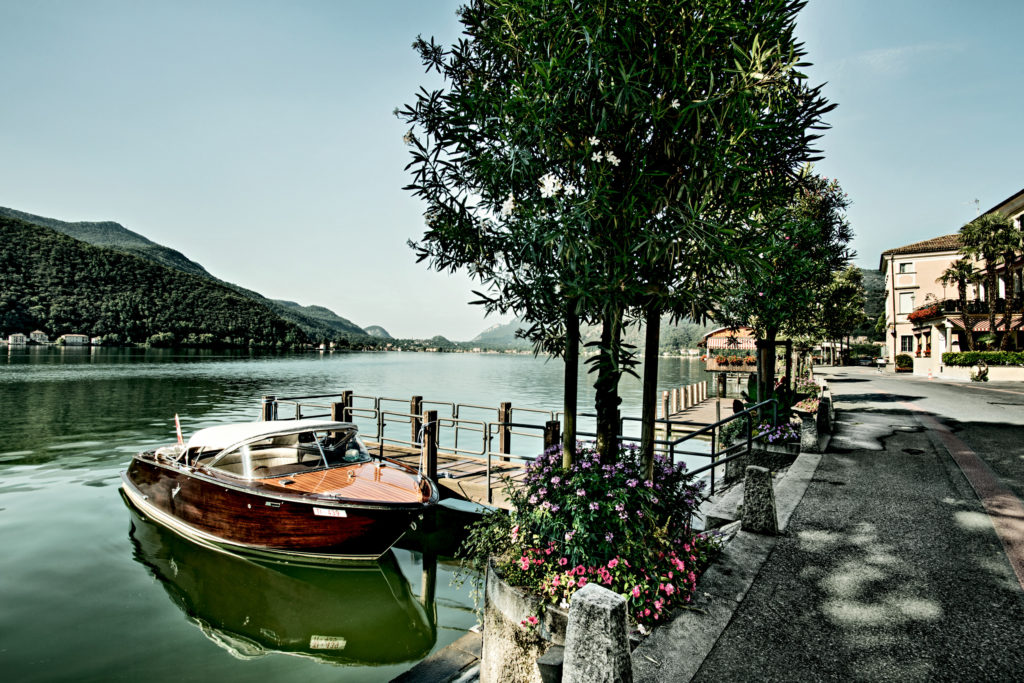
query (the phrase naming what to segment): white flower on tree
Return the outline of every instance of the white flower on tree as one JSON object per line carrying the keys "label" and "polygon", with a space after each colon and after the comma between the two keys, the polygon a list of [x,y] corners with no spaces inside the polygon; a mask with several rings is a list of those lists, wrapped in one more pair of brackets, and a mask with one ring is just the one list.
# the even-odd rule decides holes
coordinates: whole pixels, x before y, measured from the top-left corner
{"label": "white flower on tree", "polygon": [[510,193],[503,203],[501,207],[501,214],[504,216],[510,215],[514,211],[515,207],[515,203],[513,195]]}
{"label": "white flower on tree", "polygon": [[591,136],[588,140],[591,146],[597,146],[600,144],[600,140],[597,138],[593,136]]}
{"label": "white flower on tree", "polygon": [[562,188],[562,182],[550,172],[541,177],[539,181],[541,196],[544,198],[550,198],[559,192]]}
{"label": "white flower on tree", "polygon": [[600,162],[602,160],[603,156],[601,152],[595,152],[594,154],[593,152],[591,159],[596,162]]}
{"label": "white flower on tree", "polygon": [[608,162],[617,167],[620,163],[621,160],[612,152],[610,151],[605,153],[605,157]]}
{"label": "white flower on tree", "polygon": [[681,106],[680,100],[678,99],[673,99],[670,106],[674,109],[679,109]]}

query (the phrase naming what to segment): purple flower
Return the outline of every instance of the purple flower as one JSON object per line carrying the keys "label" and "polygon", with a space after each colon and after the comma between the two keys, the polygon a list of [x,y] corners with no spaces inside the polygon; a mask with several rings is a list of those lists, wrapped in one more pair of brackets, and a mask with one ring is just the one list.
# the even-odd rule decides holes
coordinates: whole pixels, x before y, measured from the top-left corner
{"label": "purple flower", "polygon": [[558,485],[561,481],[560,477],[556,476],[555,476],[551,478],[551,484],[554,485]]}
{"label": "purple flower", "polygon": [[612,532],[608,532],[607,534],[606,532],[605,538],[606,542],[612,542],[614,535]]}
{"label": "purple flower", "polygon": [[586,495],[586,491],[582,488],[578,488],[576,492],[576,495],[581,497]]}
{"label": "purple flower", "polygon": [[597,511],[599,508],[599,504],[595,502],[591,502],[589,506],[590,510],[593,511]]}
{"label": "purple flower", "polygon": [[633,478],[627,480],[626,485],[632,488],[636,487],[638,483],[639,482],[635,479],[631,479]]}

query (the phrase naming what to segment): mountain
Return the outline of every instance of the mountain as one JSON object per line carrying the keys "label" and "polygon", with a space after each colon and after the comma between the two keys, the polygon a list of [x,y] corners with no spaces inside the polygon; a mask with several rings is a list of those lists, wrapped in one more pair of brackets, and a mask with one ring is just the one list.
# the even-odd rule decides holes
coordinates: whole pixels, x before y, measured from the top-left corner
{"label": "mountain", "polygon": [[368,335],[367,331],[345,318],[324,307],[315,305],[303,306],[295,302],[280,300],[269,300],[280,309],[304,319],[315,321],[335,331],[346,335],[363,336]]}
{"label": "mountain", "polygon": [[214,283],[227,287],[267,308],[278,317],[299,327],[310,340],[362,339],[368,336],[362,328],[322,306],[303,306],[292,301],[271,300],[256,292],[215,278],[201,265],[189,259],[179,252],[156,243],[114,222],[67,222],[26,213],[12,209],[0,207],[0,217],[12,218],[59,232],[97,247],[109,248],[145,259],[179,271],[207,279]]}
{"label": "mountain", "polygon": [[865,293],[865,312],[873,325],[875,321],[883,311],[885,299],[885,275],[875,269],[867,269],[861,268]]}
{"label": "mountain", "polygon": [[199,264],[189,259],[179,252],[153,242],[115,222],[67,222],[35,215],[0,206],[0,216],[24,221],[31,224],[43,226],[95,246],[109,248],[128,253],[191,274],[211,278],[213,277]]}
{"label": "mountain", "polygon": [[369,335],[373,337],[389,340],[394,339],[387,331],[386,329],[378,325],[373,325],[363,329]]}
{"label": "mountain", "polygon": [[237,346],[282,346],[303,343],[307,338],[299,327],[281,318],[264,305],[207,276],[191,274],[118,249],[94,246],[44,226],[0,215],[0,335],[41,328],[54,337],[68,333],[80,333],[122,341],[148,342],[154,345]]}
{"label": "mountain", "polygon": [[529,327],[517,319],[507,323],[499,323],[489,327],[472,339],[470,343],[491,347],[530,348],[531,344],[526,340],[516,337],[515,334],[518,329]]}

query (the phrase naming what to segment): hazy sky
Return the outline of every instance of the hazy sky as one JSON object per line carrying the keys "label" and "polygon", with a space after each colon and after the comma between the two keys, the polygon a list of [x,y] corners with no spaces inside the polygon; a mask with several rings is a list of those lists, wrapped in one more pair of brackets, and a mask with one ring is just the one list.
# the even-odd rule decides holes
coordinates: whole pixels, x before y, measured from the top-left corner
{"label": "hazy sky", "polygon": [[[0,0],[0,205],[63,220],[114,220],[201,263],[214,275],[271,296],[327,306],[363,327],[379,323],[395,336],[468,339],[493,322],[465,303],[473,298],[468,277],[436,274],[417,264],[405,241],[421,235],[421,208],[400,188],[408,181],[402,125],[391,112],[429,82],[409,45],[419,32],[450,43],[459,33],[452,0],[257,1]],[[812,0],[800,19],[799,32],[808,47],[813,82],[829,81],[825,93],[840,106],[830,115],[820,172],[838,178],[854,202],[850,212],[861,266],[876,267],[881,250],[955,231],[975,214],[975,198],[983,211],[1024,187],[1022,63],[1020,29],[1024,24],[1024,3],[917,0]]]}

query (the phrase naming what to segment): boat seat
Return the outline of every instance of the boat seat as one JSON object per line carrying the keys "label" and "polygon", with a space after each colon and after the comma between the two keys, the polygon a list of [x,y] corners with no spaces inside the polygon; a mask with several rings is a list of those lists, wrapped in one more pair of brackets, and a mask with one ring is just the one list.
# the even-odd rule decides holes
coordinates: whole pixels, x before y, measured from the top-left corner
{"label": "boat seat", "polygon": [[[318,466],[322,461],[318,453],[314,454],[291,447],[278,447],[261,449],[251,452],[250,457],[253,478],[265,478],[290,473],[302,468]],[[237,476],[246,475],[244,462],[240,453],[227,456],[226,460],[217,464],[214,468]]]}

